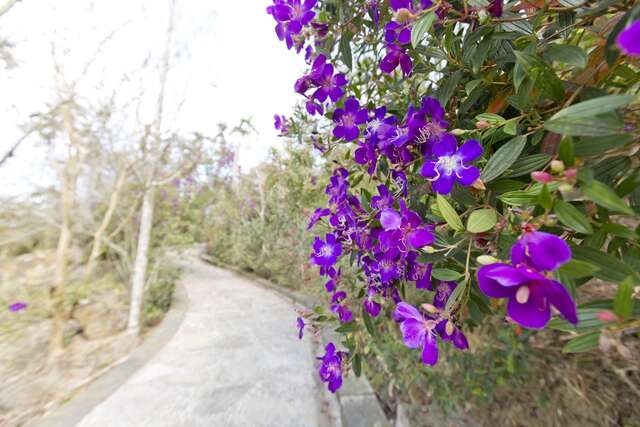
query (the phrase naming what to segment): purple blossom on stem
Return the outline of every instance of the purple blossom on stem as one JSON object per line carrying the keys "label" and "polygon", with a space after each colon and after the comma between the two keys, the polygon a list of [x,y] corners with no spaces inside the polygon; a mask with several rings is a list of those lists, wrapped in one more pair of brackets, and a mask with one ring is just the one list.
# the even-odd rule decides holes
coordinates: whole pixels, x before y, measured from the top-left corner
{"label": "purple blossom on stem", "polygon": [[346,305],[342,305],[341,302],[345,300],[347,296],[346,292],[342,291],[339,291],[334,293],[331,300],[331,311],[337,314],[339,319],[343,323],[347,323],[353,321],[353,314]]}
{"label": "purple blossom on stem", "polygon": [[404,76],[408,76],[411,72],[413,66],[411,58],[407,55],[405,49],[394,44],[387,44],[387,53],[380,63],[380,69],[384,72],[390,74],[400,65]]}
{"label": "purple blossom on stem", "polygon": [[620,33],[616,39],[616,42],[621,51],[628,55],[635,56],[640,56],[640,20],[636,20],[636,21],[626,28]]}
{"label": "purple blossom on stem", "polygon": [[303,337],[305,324],[303,317],[297,317],[298,339],[299,337],[300,341]]}
{"label": "purple blossom on stem", "polygon": [[477,140],[470,140],[466,142],[458,149],[456,140],[454,136],[449,134],[445,134],[440,141],[433,146],[433,155],[435,159],[427,160],[423,165],[421,171],[421,175],[431,181],[433,189],[438,193],[444,195],[449,194],[452,189],[455,182],[465,186],[470,185],[480,177],[480,171],[474,166],[466,165],[479,157],[483,151],[482,147]]}
{"label": "purple blossom on stem", "polygon": [[358,125],[365,123],[367,121],[368,115],[366,108],[361,109],[358,100],[354,98],[350,98],[345,101],[345,109],[336,108],[333,114],[333,120],[337,125],[333,131],[333,135],[337,138],[342,138],[348,141],[353,141],[358,138],[360,130],[359,130]]}
{"label": "purple blossom on stem", "polygon": [[272,15],[277,22],[276,33],[280,40],[285,40],[289,49],[293,46],[294,42],[292,36],[299,34],[304,26],[310,23],[315,16],[315,12],[312,10],[318,0],[305,0],[302,4],[301,0],[274,0],[274,4],[267,8],[267,13]]}
{"label": "purple blossom on stem", "polygon": [[27,308],[27,303],[21,302],[16,302],[8,306],[9,311],[14,312],[18,312],[23,310]]}
{"label": "purple blossom on stem", "polygon": [[333,394],[342,386],[342,363],[347,357],[347,353],[340,351],[336,351],[334,343],[328,343],[325,348],[325,355],[317,359],[322,361],[319,370],[319,375],[322,381],[328,383],[328,388]]}
{"label": "purple blossom on stem", "polygon": [[322,217],[327,216],[331,213],[330,209],[326,208],[317,208],[309,219],[308,225],[307,226],[307,230],[310,230],[312,228],[319,222]]}
{"label": "purple blossom on stem", "polygon": [[578,322],[575,302],[562,284],[545,276],[544,272],[553,271],[571,259],[571,250],[565,241],[554,235],[545,232],[527,231],[511,248],[511,264],[498,263],[482,266],[477,273],[479,287],[489,298],[507,298],[507,313],[512,320],[524,327],[537,329],[544,328],[551,319],[551,306],[555,307],[565,319],[574,324]]}
{"label": "purple blossom on stem", "polygon": [[328,268],[334,265],[342,253],[342,248],[340,243],[338,243],[334,234],[328,233],[325,237],[324,241],[316,236],[313,245],[313,252],[311,258],[314,263],[318,266]]}
{"label": "purple blossom on stem", "polygon": [[363,301],[363,306],[365,311],[372,317],[377,317],[381,310],[381,305],[374,299],[378,294],[375,288],[370,286],[367,291],[366,297]]}
{"label": "purple blossom on stem", "polygon": [[420,313],[415,307],[404,302],[398,304],[394,313],[394,318],[400,322],[400,327],[403,337],[403,341],[406,346],[413,349],[422,347],[422,359],[423,363],[433,366],[438,362],[437,322],[433,319],[429,318]]}
{"label": "purple blossom on stem", "polygon": [[278,114],[274,115],[274,127],[276,130],[280,130],[280,134],[285,136],[288,132],[288,126],[286,117],[283,115],[276,115]]}

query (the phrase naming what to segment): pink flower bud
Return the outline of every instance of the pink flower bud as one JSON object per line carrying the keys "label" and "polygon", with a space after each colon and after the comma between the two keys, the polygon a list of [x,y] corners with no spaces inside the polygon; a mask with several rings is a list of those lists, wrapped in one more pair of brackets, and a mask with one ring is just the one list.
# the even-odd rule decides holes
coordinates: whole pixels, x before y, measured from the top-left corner
{"label": "pink flower bud", "polygon": [[597,317],[600,321],[605,322],[613,322],[618,321],[618,318],[616,314],[609,310],[604,310],[597,313]]}
{"label": "pink flower bud", "polygon": [[564,176],[567,178],[572,179],[576,177],[577,175],[577,169],[575,168],[571,168],[566,170],[565,169]]}
{"label": "pink flower bud", "polygon": [[553,176],[548,173],[540,171],[536,171],[531,173],[531,175],[532,179],[538,182],[543,183],[548,183],[552,181],[553,181]]}

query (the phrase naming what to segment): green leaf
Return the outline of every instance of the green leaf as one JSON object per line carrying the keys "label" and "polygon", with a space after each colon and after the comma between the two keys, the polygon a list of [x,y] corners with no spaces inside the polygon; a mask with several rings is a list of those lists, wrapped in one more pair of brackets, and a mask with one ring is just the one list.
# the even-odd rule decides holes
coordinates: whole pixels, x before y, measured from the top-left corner
{"label": "green leaf", "polygon": [[339,46],[340,50],[341,58],[344,64],[351,70],[353,65],[352,53],[350,43],[353,36],[348,32],[344,32],[340,40]]}
{"label": "green leaf", "polygon": [[478,121],[483,120],[491,124],[497,125],[501,125],[505,123],[507,121],[503,117],[497,114],[491,113],[482,113],[475,116],[476,121]]}
{"label": "green leaf", "polygon": [[603,136],[624,134],[624,124],[619,120],[609,117],[601,117],[592,118],[584,117],[577,118],[563,117],[549,120],[544,123],[544,128],[555,133],[573,136]]}
{"label": "green leaf", "polygon": [[442,281],[454,281],[459,279],[462,275],[456,271],[444,268],[437,269],[433,269],[431,273],[432,277]]}
{"label": "green leaf", "polygon": [[372,318],[364,309],[363,312],[362,316],[365,326],[365,327],[369,333],[372,337],[376,337],[377,335],[377,331]]}
{"label": "green leaf", "polygon": [[436,18],[435,12],[431,11],[418,20],[413,26],[411,32],[411,43],[414,49],[418,46],[423,39],[426,32],[428,32]]}
{"label": "green leaf", "polygon": [[593,230],[586,216],[571,204],[561,200],[558,200],[555,205],[554,212],[562,224],[578,232],[585,234],[591,234]]}
{"label": "green leaf", "polygon": [[588,351],[598,347],[600,334],[600,331],[592,331],[574,338],[567,343],[562,350],[563,353],[575,353]]}
{"label": "green leaf", "polygon": [[456,286],[451,294],[448,299],[445,306],[445,312],[448,313],[450,312],[452,308],[456,305],[457,301],[461,298],[463,294],[463,290],[465,290],[466,286],[462,281],[461,283],[460,283]]}
{"label": "green leaf", "polygon": [[447,200],[446,198],[439,194],[437,196],[437,204],[441,214],[447,223],[453,230],[458,231],[465,231],[461,220],[459,216],[455,210]]}
{"label": "green leaf", "polygon": [[337,328],[336,327],[335,332],[342,333],[352,332],[356,330],[357,328],[357,323],[354,321],[351,322],[343,324]]}
{"label": "green leaf", "polygon": [[504,172],[516,161],[523,149],[526,143],[526,136],[516,136],[499,148],[489,160],[483,169],[481,175],[481,179],[486,183],[500,176]]}
{"label": "green leaf", "polygon": [[594,179],[583,185],[582,190],[586,196],[597,204],[608,209],[628,215],[635,215],[634,211],[615,193],[615,191],[603,183]]}
{"label": "green leaf", "polygon": [[528,53],[518,51],[514,51],[518,63],[526,74],[545,95],[549,98],[559,102],[564,98],[564,87],[562,81],[551,67],[538,56]]}
{"label": "green leaf", "polygon": [[585,68],[587,64],[587,56],[582,48],[573,45],[553,44],[544,52],[543,57],[549,61],[555,61],[566,64],[574,65],[580,68]]}
{"label": "green leaf", "polygon": [[550,118],[551,121],[562,118],[578,119],[581,118],[588,118],[608,112],[614,111],[627,105],[635,98],[631,95],[608,95],[579,103],[566,108],[560,111]]}
{"label": "green leaf", "polygon": [[572,260],[562,265],[559,269],[560,272],[570,278],[575,279],[594,276],[592,274],[600,269],[600,268],[587,262],[574,259]]}
{"label": "green leaf", "polygon": [[581,333],[600,329],[607,324],[599,319],[597,315],[608,308],[592,307],[581,307],[577,309],[578,324],[574,325],[561,318],[554,318],[548,325],[550,328],[567,332],[576,332]]}
{"label": "green leaf", "polygon": [[[497,198],[508,205],[519,206],[534,203],[537,199],[542,190],[542,184],[537,183],[527,190],[520,190],[505,192]],[[557,181],[547,184],[550,191],[556,191],[560,185]]]}
{"label": "green leaf", "polygon": [[487,231],[494,227],[497,222],[497,215],[495,210],[490,208],[474,210],[470,215],[467,222],[467,231],[474,233],[479,233]]}
{"label": "green leaf", "polygon": [[572,247],[573,258],[579,261],[583,261],[599,268],[593,272],[593,276],[602,280],[614,283],[620,283],[626,279],[629,275],[634,275],[635,271],[617,258],[605,252],[583,245]]}
{"label": "green leaf", "polygon": [[352,364],[353,370],[356,377],[360,377],[361,375],[361,357],[359,354],[355,354]]}
{"label": "green leaf", "polygon": [[458,70],[448,77],[442,84],[438,89],[436,93],[436,97],[442,106],[446,106],[446,105],[451,97],[455,92],[457,86],[461,79],[463,75],[462,71]]}
{"label": "green leaf", "polygon": [[540,193],[538,197],[538,204],[544,208],[548,210],[552,208],[553,206],[553,200],[550,192],[548,186],[544,184]]}
{"label": "green leaf", "polygon": [[566,165],[570,166],[574,166],[575,156],[575,151],[573,141],[571,137],[566,137],[561,140],[559,145],[558,152],[559,159],[563,161]]}
{"label": "green leaf", "polygon": [[551,156],[547,154],[542,153],[540,154],[535,154],[519,158],[512,165],[508,171],[503,175],[506,177],[516,177],[524,175],[529,173],[535,171],[542,169],[550,160]]}
{"label": "green leaf", "polygon": [[610,136],[588,137],[579,139],[574,146],[575,155],[579,157],[587,157],[594,156],[625,145],[633,140],[633,136],[629,132],[624,134]]}
{"label": "green leaf", "polygon": [[634,240],[638,239],[638,235],[632,231],[633,230],[626,226],[620,224],[610,223],[606,223],[602,225],[602,230],[612,235],[626,239]]}
{"label": "green leaf", "polygon": [[633,291],[633,277],[628,277],[619,285],[614,301],[614,312],[623,319],[626,319],[632,314],[634,301],[632,297]]}

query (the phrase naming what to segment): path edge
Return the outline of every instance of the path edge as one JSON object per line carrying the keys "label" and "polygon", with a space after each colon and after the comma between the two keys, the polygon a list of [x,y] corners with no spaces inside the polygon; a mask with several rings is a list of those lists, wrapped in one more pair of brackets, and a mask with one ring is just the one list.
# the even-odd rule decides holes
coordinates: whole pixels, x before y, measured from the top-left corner
{"label": "path edge", "polygon": [[183,272],[182,277],[176,281],[171,306],[160,323],[152,329],[142,343],[138,346],[120,363],[110,369],[104,374],[79,391],[71,400],[59,407],[36,422],[34,427],[66,427],[75,426],[96,407],[103,402],[119,388],[137,371],[156,355],[171,339],[183,323],[189,304],[189,299],[183,281],[187,272]]}
{"label": "path edge", "polygon": [[[367,378],[363,374],[358,378],[352,374],[344,378],[342,387],[336,394],[339,405],[340,419],[339,425],[343,427],[386,427],[392,424],[387,418],[384,411]],[[237,274],[273,291],[282,297],[311,310],[317,305],[321,302],[311,296],[300,294],[240,268],[223,262],[205,253],[200,253],[199,256],[202,261]],[[323,346],[330,341],[336,341],[339,337],[332,330],[322,333]]]}

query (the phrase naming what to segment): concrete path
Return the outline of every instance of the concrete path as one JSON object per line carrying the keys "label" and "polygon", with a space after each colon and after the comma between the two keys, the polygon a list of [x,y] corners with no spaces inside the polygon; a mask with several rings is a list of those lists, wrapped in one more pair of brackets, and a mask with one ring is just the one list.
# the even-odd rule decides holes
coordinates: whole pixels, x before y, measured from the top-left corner
{"label": "concrete path", "polygon": [[276,294],[234,274],[208,265],[193,256],[185,256],[183,282],[189,301],[184,320],[171,340],[143,367],[132,376],[109,397],[90,412],[78,425],[84,427],[132,426],[175,427],[293,426],[298,427],[326,426],[328,422],[320,408],[323,394],[315,379],[315,366],[311,340],[306,336],[301,343],[296,336],[294,307]]}

